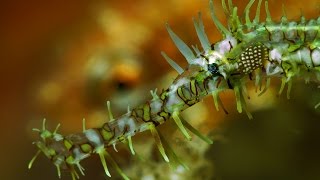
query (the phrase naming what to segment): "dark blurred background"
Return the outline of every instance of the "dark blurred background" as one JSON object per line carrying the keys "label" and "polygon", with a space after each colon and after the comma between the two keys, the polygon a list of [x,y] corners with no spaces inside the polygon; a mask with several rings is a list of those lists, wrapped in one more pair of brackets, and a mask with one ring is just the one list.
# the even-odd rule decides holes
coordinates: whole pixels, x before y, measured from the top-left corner
{"label": "dark blurred background", "polygon": [[[48,128],[53,130],[57,123],[62,123],[60,133],[67,134],[81,131],[82,118],[87,118],[87,127],[97,127],[107,120],[106,101],[110,99],[115,116],[126,112],[127,105],[133,107],[152,97],[146,95],[150,89],[161,89],[167,87],[176,75],[170,67],[160,55],[160,51],[164,50],[184,68],[187,64],[167,35],[164,25],[167,21],[178,35],[190,45],[199,44],[192,22],[198,11],[202,11],[206,30],[211,41],[215,42],[221,38],[210,19],[207,0],[194,1],[190,0],[154,1],[137,0],[133,2],[128,0],[119,1],[111,0],[85,1],[81,0],[61,1],[11,1],[5,0],[0,2],[0,79],[1,84],[0,105],[1,134],[2,139],[0,154],[0,179],[58,179],[53,164],[42,155],[35,161],[32,170],[27,169],[28,162],[36,152],[36,147],[31,143],[39,138],[31,129],[41,127],[42,118],[47,118]],[[145,141],[147,132],[134,138],[136,148],[141,150],[141,156],[148,160],[143,161],[132,158],[126,150],[122,150],[118,153],[113,153],[122,168],[134,179],[141,177],[149,177],[159,179],[234,179],[320,179],[319,133],[320,110],[312,108],[320,101],[319,89],[315,83],[305,84],[301,82],[294,83],[290,101],[285,99],[285,93],[280,97],[276,96],[279,86],[279,80],[273,80],[272,86],[268,92],[259,98],[254,89],[250,90],[251,98],[249,106],[255,119],[249,121],[245,114],[238,114],[235,109],[235,100],[232,92],[222,93],[222,99],[230,113],[227,117],[223,112],[214,110],[212,99],[207,99],[184,113],[184,117],[202,132],[217,140],[213,146],[198,145],[196,140],[190,145],[177,135],[173,124],[168,123],[159,128],[177,148],[177,153],[190,166],[196,166],[189,171],[174,171],[168,170],[152,145],[153,141]],[[305,1],[285,0],[284,2],[289,19],[297,20],[302,12],[308,18],[318,18],[320,0],[309,0]],[[86,176],[80,179],[105,179],[99,158],[93,157],[82,163],[86,170]],[[278,21],[281,16],[282,1],[269,0],[270,8],[273,18]],[[240,13],[248,1],[235,1]],[[217,13],[220,19],[224,19],[220,4],[217,0]],[[62,179],[72,179],[68,173],[64,171]],[[119,178],[115,171],[111,170],[114,178]]]}

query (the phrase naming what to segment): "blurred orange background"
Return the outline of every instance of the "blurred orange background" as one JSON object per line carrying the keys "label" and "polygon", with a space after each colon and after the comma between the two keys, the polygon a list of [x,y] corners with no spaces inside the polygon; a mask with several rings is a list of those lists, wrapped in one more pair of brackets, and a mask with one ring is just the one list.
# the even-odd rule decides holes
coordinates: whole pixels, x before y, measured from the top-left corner
{"label": "blurred orange background", "polygon": [[[199,44],[192,23],[192,19],[201,10],[209,39],[213,42],[218,41],[221,37],[215,28],[210,18],[207,0],[194,1],[190,0],[157,1],[102,0],[92,1],[77,0],[65,1],[43,1],[35,0],[20,2],[3,0],[0,6],[0,57],[1,101],[0,114],[2,143],[0,153],[1,162],[0,167],[0,179],[58,179],[53,165],[41,155],[29,171],[27,165],[37,149],[31,143],[38,138],[36,133],[32,132],[31,128],[40,128],[42,119],[48,118],[48,128],[53,129],[58,122],[62,124],[60,132],[64,134],[78,132],[81,128],[82,118],[87,118],[88,127],[95,127],[107,120],[106,106],[106,100],[111,100],[113,112],[118,116],[126,111],[127,105],[133,107],[150,98],[149,90],[166,88],[176,75],[159,53],[163,50],[185,68],[186,63],[167,35],[164,25],[167,21],[176,33],[190,45]],[[225,119],[225,113],[213,111],[212,100],[207,100],[204,106],[199,105],[199,111],[192,111],[203,115],[199,123],[190,112],[187,116],[203,131],[209,133],[221,120]],[[287,0],[283,2],[289,19],[298,19],[300,15],[300,9],[307,18],[314,18],[319,16],[319,0],[298,1],[292,0]],[[103,171],[97,158],[86,163],[85,168],[89,170],[87,175],[80,179],[103,179]],[[314,89],[304,91],[304,87],[296,90],[292,96],[304,94],[311,98],[310,104],[305,102],[303,95],[295,107],[307,106],[320,100],[319,96],[313,95]],[[271,87],[270,94],[256,101],[262,109],[276,107],[274,92]],[[232,115],[226,119],[235,119],[238,115],[235,108],[233,95],[227,93],[222,97]],[[270,9],[274,19],[280,19],[282,11],[278,1],[269,0]],[[218,16],[225,22],[220,2],[215,1]],[[235,1],[241,12],[248,1]],[[317,174],[313,176],[314,171],[318,170],[319,165],[315,164],[309,166],[314,169],[310,176],[320,178]],[[69,175],[64,173],[63,179],[70,179]],[[319,112],[312,116],[319,119]],[[241,117],[248,121],[242,113]],[[295,100],[289,100],[295,105]],[[290,102],[282,104],[289,106]],[[301,114],[300,118],[307,117]],[[282,118],[288,117],[282,114]]]}

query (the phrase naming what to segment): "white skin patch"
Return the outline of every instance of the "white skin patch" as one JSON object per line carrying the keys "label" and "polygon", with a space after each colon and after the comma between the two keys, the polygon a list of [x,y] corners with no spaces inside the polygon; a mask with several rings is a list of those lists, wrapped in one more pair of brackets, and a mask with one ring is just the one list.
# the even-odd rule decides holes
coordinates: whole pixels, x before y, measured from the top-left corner
{"label": "white skin patch", "polygon": [[300,50],[301,59],[307,66],[309,68],[313,67],[311,57],[310,50],[308,48],[304,48]]}
{"label": "white skin patch", "polygon": [[198,65],[202,67],[204,67],[206,63],[206,61],[202,58],[197,58],[193,60],[190,64],[193,64]]}
{"label": "white skin patch", "polygon": [[[225,72],[219,68],[223,68],[219,66],[225,61],[226,61],[225,54],[230,52],[232,48],[236,46],[237,44],[237,43],[236,39],[231,36],[228,36],[227,38],[222,41],[219,42],[214,45],[214,51],[209,51],[209,53],[207,55],[209,62],[208,64],[216,63],[218,66],[221,74],[225,76]],[[205,70],[208,70],[206,67]]]}
{"label": "white skin patch", "polygon": [[277,65],[275,64],[273,64],[269,62],[267,62],[267,64],[265,68],[266,68],[266,74],[269,75],[274,75],[279,74],[283,72],[283,69]]}
{"label": "white skin patch", "polygon": [[92,129],[87,129],[89,130],[84,131],[84,133],[90,142],[94,144],[93,145],[96,147],[99,147],[104,145],[100,138],[100,136],[96,131]]}
{"label": "white skin patch", "polygon": [[63,140],[63,136],[60,134],[56,134],[58,133],[54,134],[54,137],[52,137],[56,140],[54,141],[59,141]]}
{"label": "white skin patch", "polygon": [[269,56],[272,60],[276,60],[279,64],[281,62],[282,56],[281,52],[277,49],[274,49],[270,51]]}
{"label": "white skin patch", "polygon": [[151,110],[151,114],[155,114],[159,112],[160,112],[162,104],[162,101],[158,99],[159,100],[153,100],[150,104]]}
{"label": "white skin patch", "polygon": [[134,131],[136,129],[136,125],[134,120],[132,118],[128,118],[127,120],[127,124],[128,124],[131,131]]}
{"label": "white skin patch", "polygon": [[170,86],[169,91],[168,100],[166,104],[166,109],[167,107],[169,111],[174,111],[174,109],[170,108],[175,106],[173,105],[176,105],[182,102],[182,101],[178,96],[176,93],[178,88],[183,85],[186,84],[187,84],[191,81],[189,79],[184,77],[185,78],[182,78],[178,80],[174,84]]}
{"label": "white skin patch", "polygon": [[315,66],[319,66],[320,64],[320,50],[318,47],[316,50],[315,48],[312,52],[312,56],[311,54],[313,63]]}
{"label": "white skin patch", "polygon": [[171,92],[175,93],[179,87],[190,82],[191,81],[187,78],[183,77],[183,78],[177,80],[177,82],[176,82],[172,85],[170,86],[169,91],[170,89],[169,93],[173,93]]}
{"label": "white skin patch", "polygon": [[85,154],[80,151],[79,147],[75,147],[77,148],[74,148],[73,153],[75,156],[75,161],[78,161],[79,162],[83,159],[87,158],[87,157],[91,155],[89,154]]}
{"label": "white skin patch", "polygon": [[120,132],[123,132],[125,127],[125,126],[129,126],[130,130],[133,131],[136,129],[136,125],[133,119],[126,115],[124,116],[122,116],[118,121],[118,127]]}
{"label": "white skin patch", "polygon": [[224,55],[226,53],[230,51],[233,46],[234,48],[237,44],[237,43],[236,39],[231,36],[228,36],[226,39],[218,43],[217,44],[215,47],[215,51],[219,52],[219,53]]}
{"label": "white skin patch", "polygon": [[168,98],[166,105],[166,107],[170,112],[174,112],[176,110],[172,108],[174,107],[174,106],[182,102],[183,102],[178,96],[178,94],[177,96],[175,92],[174,94],[169,95]]}
{"label": "white skin patch", "polygon": [[208,56],[209,60],[209,64],[216,63],[216,64],[220,64],[220,62],[223,57],[223,55],[215,51],[214,52],[213,51],[209,57]]}

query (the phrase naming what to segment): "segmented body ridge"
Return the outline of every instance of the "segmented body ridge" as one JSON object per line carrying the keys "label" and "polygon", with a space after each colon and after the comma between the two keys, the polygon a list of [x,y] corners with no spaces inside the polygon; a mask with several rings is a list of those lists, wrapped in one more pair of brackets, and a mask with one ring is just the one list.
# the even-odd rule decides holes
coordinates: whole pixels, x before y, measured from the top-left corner
{"label": "segmented body ridge", "polygon": [[161,53],[168,62],[179,74],[172,84],[158,95],[155,91],[151,91],[152,99],[144,104],[132,109],[128,108],[128,112],[118,118],[114,119],[110,108],[109,102],[108,107],[110,121],[103,124],[100,128],[86,129],[84,124],[83,132],[64,136],[57,133],[57,129],[53,132],[48,131],[45,126],[45,121],[41,130],[34,129],[40,133],[42,140],[35,142],[39,149],[36,155],[29,164],[29,169],[37,156],[41,151],[54,163],[58,170],[58,174],[60,177],[60,169],[69,169],[74,179],[79,177],[75,168],[76,166],[83,175],[83,168],[79,162],[94,153],[99,154],[101,161],[107,175],[110,177],[105,158],[114,166],[124,179],[128,179],[105,149],[119,142],[128,143],[130,150],[134,154],[131,137],[140,132],[150,130],[158,148],[165,161],[169,161],[167,154],[173,154],[170,149],[165,149],[162,143],[163,139],[155,127],[172,118],[182,133],[187,139],[191,139],[187,129],[208,143],[212,143],[212,141],[200,133],[179,116],[180,112],[197,103],[208,95],[212,95],[217,109],[224,108],[219,97],[220,92],[227,89],[233,89],[235,93],[238,112],[245,110],[249,118],[253,118],[246,107],[244,95],[246,91],[246,82],[254,79],[256,87],[261,87],[265,81],[265,86],[260,95],[268,89],[272,77],[282,78],[282,83],[279,93],[281,93],[286,83],[290,92],[292,78],[301,77],[307,80],[320,81],[320,18],[306,21],[302,15],[300,22],[289,22],[284,14],[279,23],[273,22],[268,7],[268,1],[264,1],[267,18],[265,22],[260,22],[260,12],[262,0],[258,0],[258,4],[255,17],[252,22],[249,17],[250,9],[255,0],[251,0],[245,9],[243,19],[237,15],[237,7],[234,7],[231,0],[229,0],[227,6],[225,0],[222,0],[223,9],[228,19],[228,28],[224,27],[216,17],[212,0],[210,0],[210,8],[213,21],[225,39],[211,45],[206,35],[200,13],[198,19],[194,19],[195,28],[203,49],[202,51],[196,48],[192,51],[171,29],[168,25],[166,26],[170,36],[175,44],[188,62],[189,66],[185,70],[178,65],[163,52]]}

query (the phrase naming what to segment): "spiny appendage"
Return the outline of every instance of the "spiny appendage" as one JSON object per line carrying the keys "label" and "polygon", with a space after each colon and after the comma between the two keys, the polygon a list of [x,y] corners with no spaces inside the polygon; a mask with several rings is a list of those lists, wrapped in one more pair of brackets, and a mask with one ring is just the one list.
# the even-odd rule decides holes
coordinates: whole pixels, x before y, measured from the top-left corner
{"label": "spiny appendage", "polygon": [[[79,179],[79,175],[75,167],[76,166],[81,174],[84,175],[84,168],[80,165],[80,161],[88,157],[92,154],[98,154],[106,175],[111,177],[108,168],[107,162],[113,166],[124,179],[129,179],[119,167],[115,161],[110,155],[106,149],[106,146],[113,145],[116,152],[115,144],[118,142],[123,142],[127,143],[132,154],[135,154],[132,143],[131,135],[127,133],[123,133],[121,130],[126,128],[120,126],[131,120],[123,118],[131,113],[131,116],[135,116],[135,118],[144,118],[146,129],[150,130],[152,135],[161,154],[165,161],[169,163],[169,158],[173,163],[181,164],[186,167],[177,156],[169,145],[157,130],[155,126],[161,123],[152,123],[157,121],[155,120],[151,120],[151,111],[150,102],[146,104],[148,106],[143,106],[143,113],[139,115],[132,114],[132,112],[137,112],[138,109],[128,110],[127,114],[115,120],[111,111],[110,103],[108,100],[107,104],[110,122],[104,124],[102,128],[86,129],[85,123],[85,119],[83,119],[83,133],[73,134],[64,137],[56,132],[60,126],[59,124],[53,133],[46,129],[45,120],[43,122],[43,126],[41,130],[37,129],[33,129],[39,133],[42,140],[35,142],[39,149],[30,162],[28,167],[31,168],[35,160],[42,151],[54,164],[56,166],[59,178],[61,177],[61,169],[65,169],[69,170],[73,179]],[[206,142],[212,144],[213,141],[203,135],[183,119],[179,116],[179,112],[177,111],[172,113],[172,117],[183,134],[190,141],[192,137],[188,134],[187,129]],[[156,91],[150,91],[153,98],[151,101],[158,101],[160,97],[156,93]],[[112,141],[113,138],[119,141]]]}
{"label": "spiny appendage", "polygon": [[[157,130],[156,128],[156,124],[154,123],[148,123],[148,128],[154,138],[159,151],[165,161],[168,162],[172,160],[174,163],[183,164],[179,158],[175,154],[170,146]],[[210,144],[214,143],[210,139],[203,135],[197,130],[190,125],[189,123],[179,116],[179,112],[183,109],[178,110],[180,111],[174,111],[173,113],[169,113],[164,111],[160,112],[157,113],[160,114],[165,114],[170,116],[163,116],[167,118],[165,119],[169,119],[172,117],[178,128],[185,137],[187,140],[191,140],[191,137],[187,131],[187,129],[191,132],[193,133],[201,139]],[[171,94],[167,93],[169,91],[164,91],[160,94],[160,98],[156,93],[156,91],[151,91],[151,95],[153,96],[153,101],[155,101],[159,99],[161,99],[165,102],[167,102],[170,95],[171,96],[175,96],[175,94]],[[167,104],[162,104],[162,110],[163,108]],[[179,90],[182,87],[178,87]]]}
{"label": "spiny appendage", "polygon": [[[256,0],[250,0],[246,7],[245,8],[244,13],[243,15],[239,17],[238,14],[238,9],[237,7],[233,5],[232,0],[228,0],[228,3],[226,3],[226,0],[222,0],[222,8],[226,17],[228,21],[228,29],[224,26],[222,24],[218,19],[216,15],[215,16],[214,4],[213,0],[210,0],[210,6],[211,16],[213,21],[217,28],[221,33],[224,37],[231,36],[237,37],[237,38],[241,39],[244,33],[243,31],[246,31],[255,29],[255,27],[259,25],[260,17],[261,6],[262,0],[258,0],[258,3],[255,16],[253,20],[251,21],[249,16],[250,14],[250,9],[253,4]],[[267,6],[268,2],[266,0],[265,2],[266,6],[267,20],[265,21],[272,22],[268,7]]]}
{"label": "spiny appendage", "polygon": [[[289,100],[292,84],[292,79],[296,77],[303,77],[307,82],[311,73],[317,77],[315,78],[319,81],[318,75],[320,71],[320,34],[319,36],[320,28],[320,17],[316,20],[310,19],[308,22],[302,14],[299,22],[288,22],[284,7],[280,23],[276,23],[272,21],[268,5],[268,1],[265,1],[266,23],[259,23],[261,6],[262,0],[259,0],[258,3],[255,17],[252,22],[249,17],[250,8],[256,0],[250,0],[245,8],[243,17],[245,19],[241,19],[236,15],[237,8],[232,5],[232,1],[229,1],[229,6],[227,7],[225,0],[222,0],[222,6],[225,13],[228,17],[228,22],[229,32],[239,40],[256,42],[266,40],[270,41],[275,43],[266,43],[268,47],[264,47],[263,51],[267,52],[258,59],[269,60],[268,65],[263,63],[263,67],[266,72],[265,88],[259,94],[259,96],[266,92],[266,91],[270,85],[271,76],[281,75],[283,77],[279,92],[279,96],[287,83],[288,86],[287,91],[287,97]],[[256,69],[256,65],[260,66],[261,61],[252,60],[249,62],[240,57],[239,69],[246,73],[251,73],[252,69]],[[212,12],[214,22],[224,35],[228,33],[216,19],[217,19]],[[261,91],[262,78],[263,74],[259,73],[255,75],[256,79],[256,87],[260,86]],[[245,58],[250,59],[249,53],[250,47],[248,48],[241,55]],[[213,4],[211,0],[211,10],[213,13]],[[240,103],[241,104],[238,100],[238,108]],[[318,107],[319,103],[315,106]],[[270,58],[268,56],[270,52]]]}
{"label": "spiny appendage", "polygon": [[[119,167],[115,161],[106,150],[103,142],[99,133],[96,129],[86,129],[83,123],[83,134],[74,134],[64,137],[56,132],[60,125],[58,125],[54,132],[47,131],[45,124],[45,118],[43,121],[43,126],[41,130],[37,129],[33,130],[39,132],[42,141],[33,142],[38,146],[39,149],[36,154],[29,163],[28,168],[30,169],[38,155],[42,152],[53,162],[57,169],[58,177],[61,178],[61,169],[65,169],[71,172],[72,180],[79,179],[79,175],[75,167],[76,166],[81,174],[84,175],[84,168],[80,165],[80,161],[88,157],[92,154],[98,154],[104,169],[107,176],[111,177],[107,165],[107,161],[113,166],[122,177],[124,179],[129,179],[122,171]],[[134,151],[132,147],[132,142],[133,141],[129,140],[129,146],[132,153],[134,154]],[[82,121],[85,123],[85,120]]]}

